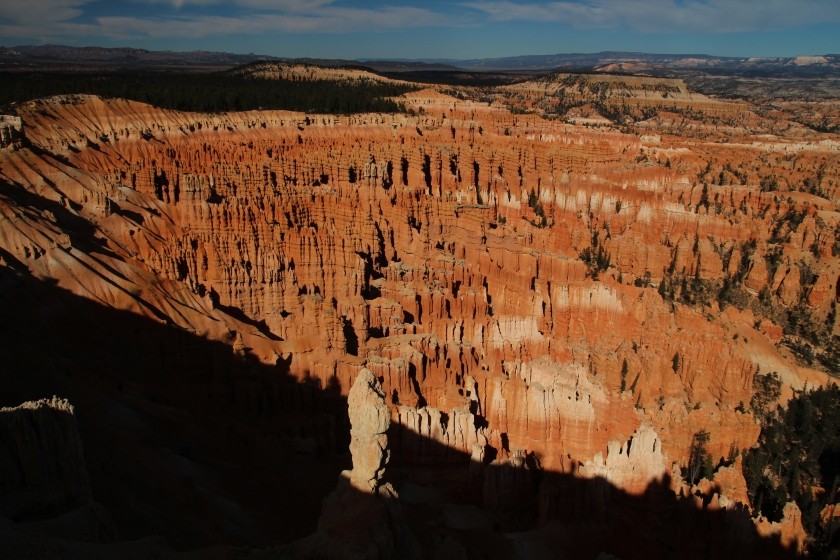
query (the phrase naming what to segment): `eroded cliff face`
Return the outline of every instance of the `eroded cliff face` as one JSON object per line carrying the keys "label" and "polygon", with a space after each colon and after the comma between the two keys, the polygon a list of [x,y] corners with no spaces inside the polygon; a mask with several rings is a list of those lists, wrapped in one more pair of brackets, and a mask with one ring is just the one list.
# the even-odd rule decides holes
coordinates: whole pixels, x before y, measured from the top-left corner
{"label": "eroded cliff face", "polygon": [[[708,449],[716,461],[755,443],[760,428],[748,410],[756,372],[776,372],[793,389],[826,381],[839,297],[838,139],[797,129],[785,135],[754,135],[750,126],[773,127],[743,106],[698,99],[676,85],[674,91],[650,91],[648,96],[733,120],[729,128],[715,130],[727,142],[708,142],[676,136],[672,117],[641,123],[635,133],[561,123],[427,90],[405,96],[415,115],[360,115],[348,117],[271,112],[213,115],[178,113],[131,102],[80,96],[30,102],[18,108],[33,147],[0,153],[1,258],[80,296],[222,341],[265,365],[281,367],[295,377],[347,395],[362,366],[379,379],[390,417],[392,463],[402,466],[474,462],[600,475],[635,493],[688,459],[693,435],[708,430]],[[256,382],[242,392],[251,411],[281,410],[285,402],[282,392]],[[791,352],[804,344],[828,361],[808,367]],[[499,491],[489,483],[482,499],[497,504]]]}

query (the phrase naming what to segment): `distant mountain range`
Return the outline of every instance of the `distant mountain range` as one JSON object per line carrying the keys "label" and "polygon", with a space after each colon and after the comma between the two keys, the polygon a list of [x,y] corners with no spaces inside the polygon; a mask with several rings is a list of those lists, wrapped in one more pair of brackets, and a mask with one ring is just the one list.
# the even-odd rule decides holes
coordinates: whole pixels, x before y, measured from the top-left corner
{"label": "distant mountain range", "polygon": [[131,48],[76,47],[56,45],[0,47],[0,69],[54,68],[102,68],[161,67],[207,69],[233,66],[261,60],[299,62],[323,66],[363,65],[378,71],[393,72],[499,71],[532,72],[558,70],[664,74],[697,71],[709,74],[786,77],[820,77],[840,75],[840,54],[829,54],[813,56],[756,58],[711,56],[702,54],[657,54],[626,52],[577,53],[460,60],[451,59],[391,60],[295,59],[253,54],[238,54],[223,52],[195,51],[187,52],[159,51]]}
{"label": "distant mountain range", "polygon": [[651,54],[647,53],[606,51],[597,53],[581,53],[521,56],[500,58],[463,60],[453,63],[459,67],[471,69],[485,68],[494,70],[505,69],[528,70],[559,69],[603,69],[612,67],[618,70],[640,68],[662,68],[708,70],[743,70],[817,67],[826,68],[840,68],[840,55],[805,56],[784,58],[779,57],[767,58],[725,57],[700,54]]}
{"label": "distant mountain range", "polygon": [[59,45],[0,47],[0,68],[80,65],[133,66],[227,66],[243,64],[259,60],[278,60],[274,57],[252,54],[238,54],[223,52],[197,51],[185,52],[159,51],[131,48],[75,47]]}

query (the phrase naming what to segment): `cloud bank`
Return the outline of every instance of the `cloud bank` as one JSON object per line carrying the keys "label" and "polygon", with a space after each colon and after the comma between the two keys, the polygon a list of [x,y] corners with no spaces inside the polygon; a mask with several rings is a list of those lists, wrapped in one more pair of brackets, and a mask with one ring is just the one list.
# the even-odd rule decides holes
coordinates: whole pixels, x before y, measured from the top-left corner
{"label": "cloud bank", "polygon": [[776,31],[840,22],[840,0],[570,0],[558,1],[470,0],[447,2],[440,0],[249,0],[81,0],[0,0],[0,37],[19,41],[93,43],[100,41],[157,42],[164,40],[205,39],[205,43],[215,37],[365,33],[393,30],[416,30],[461,27],[486,30],[488,44],[493,44],[511,26],[523,27],[535,23],[556,23],[559,31],[571,29],[599,29],[647,35],[694,33],[712,36],[729,33]]}
{"label": "cloud bank", "polygon": [[801,26],[840,21],[840,3],[836,0],[596,0],[541,2],[522,2],[487,0],[463,3],[468,7],[484,14],[493,21],[522,21],[563,23],[574,27],[599,29],[626,28],[645,33],[697,32],[702,33],[723,33],[780,30]]}
{"label": "cloud bank", "polygon": [[217,36],[276,32],[283,33],[341,33],[413,28],[448,25],[446,15],[421,7],[402,5],[386,5],[375,8],[352,5],[342,6],[331,0],[237,0],[233,2],[218,0],[135,0],[122,5],[137,7],[130,15],[100,15],[93,10],[93,0],[4,0],[0,5],[0,36],[14,38],[50,37],[56,40],[86,37],[100,37],[125,40],[151,38],[199,38]]}

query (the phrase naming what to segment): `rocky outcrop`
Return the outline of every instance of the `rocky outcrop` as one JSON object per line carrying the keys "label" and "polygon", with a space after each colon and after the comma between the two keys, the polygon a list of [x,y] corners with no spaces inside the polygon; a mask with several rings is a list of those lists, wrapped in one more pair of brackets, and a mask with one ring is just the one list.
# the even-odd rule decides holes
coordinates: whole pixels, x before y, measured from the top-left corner
{"label": "rocky outcrop", "polygon": [[371,371],[362,368],[348,394],[348,408],[351,426],[350,450],[354,468],[342,473],[336,490],[325,499],[316,534],[292,545],[289,549],[295,558],[344,559],[369,560],[407,558],[420,558],[420,549],[402,517],[396,493],[391,485],[383,480],[389,457],[387,432],[390,420],[382,391],[378,381]]}
{"label": "rocky outcrop", "polygon": [[349,473],[349,479],[353,487],[360,492],[376,492],[381,485],[385,467],[388,462],[390,454],[387,433],[390,422],[389,412],[379,382],[370,370],[362,369],[358,375],[348,395],[347,403],[351,429],[350,451],[354,467]]}
{"label": "rocky outcrop", "polygon": [[740,455],[728,466],[720,467],[715,473],[713,479],[713,487],[722,497],[726,497],[730,503],[750,504],[749,500],[747,486],[742,473],[742,456]]}
{"label": "rocky outcrop", "polygon": [[12,147],[21,147],[23,139],[23,130],[21,118],[17,116],[9,115],[0,115],[0,149]]}
{"label": "rocky outcrop", "polygon": [[643,423],[626,442],[610,441],[607,447],[607,454],[605,458],[599,453],[590,461],[585,462],[578,470],[579,475],[586,478],[600,477],[629,493],[642,494],[647,488],[650,481],[664,478],[669,472],[669,463],[667,457],[663,455],[658,435],[649,424]]}
{"label": "rocky outcrop", "polygon": [[781,520],[777,522],[770,521],[765,518],[761,518],[755,523],[760,535],[778,537],[783,545],[801,554],[803,550],[807,536],[802,524],[802,514],[799,508],[795,502],[788,502],[783,509],[783,516]]}
{"label": "rocky outcrop", "polygon": [[88,547],[103,545],[103,550],[118,537],[110,514],[101,504],[94,502],[73,407],[67,400],[53,397],[24,403],[17,407],[0,409],[0,541],[4,542],[2,556],[15,557],[49,558],[77,552]]}
{"label": "rocky outcrop", "polygon": [[18,407],[0,409],[0,498],[0,516],[16,521],[39,520],[56,516],[93,503],[81,442],[72,407],[65,399],[54,398],[24,403]]}

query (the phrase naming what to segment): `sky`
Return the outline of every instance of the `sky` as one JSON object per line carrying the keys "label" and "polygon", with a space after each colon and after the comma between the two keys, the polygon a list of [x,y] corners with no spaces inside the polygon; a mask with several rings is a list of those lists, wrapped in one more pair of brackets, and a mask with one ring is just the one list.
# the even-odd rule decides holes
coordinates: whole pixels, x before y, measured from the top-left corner
{"label": "sky", "polygon": [[372,0],[366,2],[355,0],[0,0],[0,46],[51,44],[116,47],[125,46],[149,49],[183,51],[201,50],[263,54],[283,57],[453,59],[487,58],[536,54],[587,53],[606,51],[769,57],[840,53],[840,0],[576,0],[554,1],[520,0]]}

